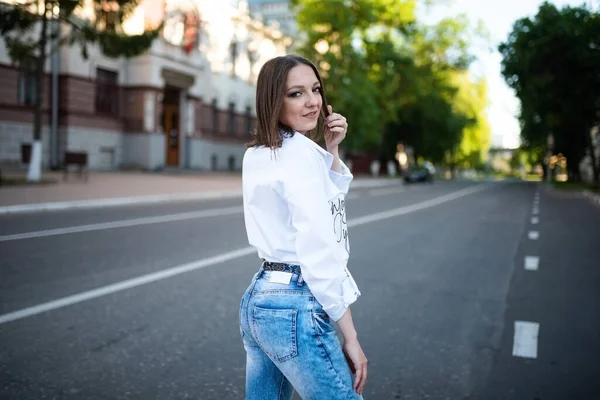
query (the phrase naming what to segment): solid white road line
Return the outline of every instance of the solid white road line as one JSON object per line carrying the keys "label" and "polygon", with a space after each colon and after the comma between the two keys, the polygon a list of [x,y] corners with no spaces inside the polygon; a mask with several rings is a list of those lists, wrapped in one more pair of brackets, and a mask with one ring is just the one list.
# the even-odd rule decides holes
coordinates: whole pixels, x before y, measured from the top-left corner
{"label": "solid white road line", "polygon": [[18,205],[4,206],[0,206],[0,214],[4,214],[28,212],[50,211],[80,209],[120,206],[131,205],[154,204],[178,201],[221,199],[239,197],[243,194],[241,190],[237,189],[235,190],[192,193],[183,193],[163,195],[136,196],[116,198],[111,198],[57,202],[39,203]]}
{"label": "solid white road line", "polygon": [[368,195],[372,197],[380,196],[385,195],[404,192],[406,189],[402,187],[398,188],[391,188],[373,189],[368,192]]}
{"label": "solid white road line", "polygon": [[529,239],[533,240],[537,240],[539,237],[539,232],[537,231],[529,231],[528,234]]}
{"label": "solid white road line", "polygon": [[417,211],[428,208],[480,191],[491,186],[482,184],[477,186],[470,187],[435,198],[431,199],[415,204],[373,214],[356,218],[348,222],[348,226],[356,226],[390,218]]}
{"label": "solid white road line", "polygon": [[537,354],[539,329],[539,323],[522,321],[515,321],[514,328],[513,356],[528,358],[537,358]]}
{"label": "solid white road line", "polygon": [[[136,287],[174,276],[239,258],[252,254],[256,254],[256,250],[252,247],[245,247],[212,257],[181,265],[172,267],[156,272],[144,275],[95,289],[8,313],[0,316],[0,324],[10,322],[79,303],[89,300]],[[490,187],[489,185],[480,185],[467,188],[416,204],[353,219],[348,222],[348,226],[358,226],[421,210],[472,194]]]}
{"label": "solid white road line", "polygon": [[0,242],[35,238],[68,234],[94,231],[127,227],[169,222],[227,215],[241,213],[243,210],[241,206],[224,208],[204,210],[200,211],[173,214],[151,217],[147,217],[125,220],[84,225],[72,227],[61,228],[1,236],[0,237]]}
{"label": "solid white road line", "polygon": [[532,217],[531,219],[531,223],[534,224],[538,224],[539,222],[539,217]]}
{"label": "solid white road line", "polygon": [[224,262],[255,253],[255,249],[251,247],[247,247],[216,256],[166,269],[153,273],[148,274],[77,294],[23,309],[0,316],[0,324],[13,321],[71,305],[117,292],[150,283],[177,275]]}
{"label": "solid white road line", "polygon": [[535,256],[526,256],[525,259],[524,265],[526,270],[538,270],[539,264],[539,257]]}

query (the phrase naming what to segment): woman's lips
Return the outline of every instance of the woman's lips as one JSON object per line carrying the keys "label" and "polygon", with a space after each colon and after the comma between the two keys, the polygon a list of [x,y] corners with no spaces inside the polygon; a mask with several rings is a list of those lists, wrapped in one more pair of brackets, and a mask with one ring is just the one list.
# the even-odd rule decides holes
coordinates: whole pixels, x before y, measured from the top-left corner
{"label": "woman's lips", "polygon": [[316,118],[314,117],[318,116],[318,111],[317,110],[310,113],[304,115],[305,117],[310,118]]}

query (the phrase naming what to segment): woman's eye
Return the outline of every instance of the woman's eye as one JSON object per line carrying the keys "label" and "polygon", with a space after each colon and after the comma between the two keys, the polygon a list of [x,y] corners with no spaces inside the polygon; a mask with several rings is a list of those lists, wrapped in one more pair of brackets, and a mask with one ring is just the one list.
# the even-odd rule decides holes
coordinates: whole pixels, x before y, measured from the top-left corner
{"label": "woman's eye", "polygon": [[[300,97],[302,94],[301,90],[296,92],[290,93],[288,96],[292,98]],[[321,87],[317,87],[313,89],[313,93],[319,93],[319,95],[322,91]]]}

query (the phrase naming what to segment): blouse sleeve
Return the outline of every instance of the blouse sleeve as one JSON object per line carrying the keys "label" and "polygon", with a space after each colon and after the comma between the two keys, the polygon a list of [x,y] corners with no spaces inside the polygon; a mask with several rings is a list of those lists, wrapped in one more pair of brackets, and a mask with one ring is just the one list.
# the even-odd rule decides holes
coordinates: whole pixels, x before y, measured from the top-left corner
{"label": "blouse sleeve", "polygon": [[348,193],[350,184],[353,179],[353,176],[348,167],[340,160],[341,169],[341,173],[336,172],[330,169],[329,172],[329,177],[342,193],[345,195]]}
{"label": "blouse sleeve", "polygon": [[347,253],[340,249],[334,234],[333,219],[330,205],[325,193],[325,179],[329,179],[324,170],[325,166],[320,166],[316,157],[310,157],[303,158],[301,165],[293,169],[285,194],[291,214],[291,222],[296,232],[296,251],[304,280],[317,300],[322,305],[324,310],[335,322],[342,317],[349,305],[355,302],[360,295],[357,285],[346,266],[347,260]]}

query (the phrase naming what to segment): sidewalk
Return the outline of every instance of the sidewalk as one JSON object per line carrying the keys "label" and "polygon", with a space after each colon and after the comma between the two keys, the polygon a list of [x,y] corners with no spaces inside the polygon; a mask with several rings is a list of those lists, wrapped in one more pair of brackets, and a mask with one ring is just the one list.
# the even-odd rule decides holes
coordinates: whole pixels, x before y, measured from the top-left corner
{"label": "sidewalk", "polygon": [[[160,173],[138,172],[90,172],[87,183],[77,178],[75,174],[70,174],[68,182],[63,182],[61,173],[45,171],[43,177],[57,181],[57,183],[51,184],[0,186],[0,214],[71,209],[159,203],[178,201],[241,197],[241,173],[218,173],[166,172]],[[384,178],[377,179],[360,177],[355,179],[352,188],[385,186],[395,184],[395,180]]]}

